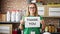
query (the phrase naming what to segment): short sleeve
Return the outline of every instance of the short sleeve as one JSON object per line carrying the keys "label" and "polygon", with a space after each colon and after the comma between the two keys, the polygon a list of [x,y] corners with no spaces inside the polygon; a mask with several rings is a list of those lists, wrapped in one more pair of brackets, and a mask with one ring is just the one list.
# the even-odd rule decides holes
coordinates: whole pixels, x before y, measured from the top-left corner
{"label": "short sleeve", "polygon": [[40,20],[43,20],[43,18],[44,17],[40,16]]}
{"label": "short sleeve", "polygon": [[[40,16],[40,20],[43,20],[43,18],[44,17]],[[40,27],[42,30],[42,24],[40,22]]]}
{"label": "short sleeve", "polygon": [[[24,21],[25,17],[26,16],[22,16],[22,20]],[[25,27],[25,25],[23,24],[24,29]]]}
{"label": "short sleeve", "polygon": [[22,16],[22,19],[24,19],[24,16]]}
{"label": "short sleeve", "polygon": [[26,19],[24,17],[26,16],[22,16],[22,20]]}

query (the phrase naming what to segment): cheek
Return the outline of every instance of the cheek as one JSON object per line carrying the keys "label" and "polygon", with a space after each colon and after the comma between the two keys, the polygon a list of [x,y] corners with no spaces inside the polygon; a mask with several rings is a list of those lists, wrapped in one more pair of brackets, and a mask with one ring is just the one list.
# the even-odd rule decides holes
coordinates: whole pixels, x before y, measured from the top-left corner
{"label": "cheek", "polygon": [[37,11],[35,10],[34,8],[33,12]]}
{"label": "cheek", "polygon": [[27,10],[30,11],[30,10],[31,9]]}
{"label": "cheek", "polygon": [[35,9],[31,9],[28,11],[32,11],[35,12]]}
{"label": "cheek", "polygon": [[29,12],[32,13],[33,11],[33,13],[37,10],[33,9],[29,9]]}

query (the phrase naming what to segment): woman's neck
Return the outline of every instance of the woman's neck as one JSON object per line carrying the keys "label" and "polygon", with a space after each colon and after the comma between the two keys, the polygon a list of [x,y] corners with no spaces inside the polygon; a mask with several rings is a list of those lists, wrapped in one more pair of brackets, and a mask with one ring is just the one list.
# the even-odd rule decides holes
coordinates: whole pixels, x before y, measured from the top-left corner
{"label": "woman's neck", "polygon": [[35,16],[35,14],[30,14],[30,16]]}

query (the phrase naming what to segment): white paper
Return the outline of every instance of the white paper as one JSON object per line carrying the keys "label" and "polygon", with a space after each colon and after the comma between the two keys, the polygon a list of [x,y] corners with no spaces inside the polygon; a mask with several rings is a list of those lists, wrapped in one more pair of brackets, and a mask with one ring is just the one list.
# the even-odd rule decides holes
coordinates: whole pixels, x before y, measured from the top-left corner
{"label": "white paper", "polygon": [[11,16],[11,22],[15,22],[16,12],[14,11],[12,11]]}
{"label": "white paper", "polygon": [[31,3],[36,3],[36,0],[32,0]]}
{"label": "white paper", "polygon": [[38,14],[44,16],[44,7],[38,7]]}
{"label": "white paper", "polygon": [[8,10],[7,12],[7,16],[6,14],[7,18],[7,22],[10,22],[11,17],[10,19],[11,15],[11,14]]}
{"label": "white paper", "polygon": [[20,12],[21,11],[16,11],[16,22],[20,22],[20,17],[21,19],[20,14],[21,16]]}
{"label": "white paper", "polygon": [[25,27],[40,27],[40,17],[25,17]]}
{"label": "white paper", "polygon": [[49,16],[60,16],[60,8],[49,8]]}
{"label": "white paper", "polygon": [[10,27],[6,26],[0,26],[0,34],[1,32],[4,33],[10,33]]}
{"label": "white paper", "polygon": [[60,8],[49,8],[49,11],[60,11]]}

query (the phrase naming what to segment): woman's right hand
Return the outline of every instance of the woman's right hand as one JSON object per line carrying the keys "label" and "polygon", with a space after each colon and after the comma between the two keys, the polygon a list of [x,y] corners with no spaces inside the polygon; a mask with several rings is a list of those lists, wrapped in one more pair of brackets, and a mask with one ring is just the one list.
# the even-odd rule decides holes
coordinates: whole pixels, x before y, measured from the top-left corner
{"label": "woman's right hand", "polygon": [[20,24],[24,24],[23,19],[22,21],[21,19]]}
{"label": "woman's right hand", "polygon": [[22,19],[20,22],[20,27],[19,25],[20,30],[23,30],[23,25],[24,23]]}

